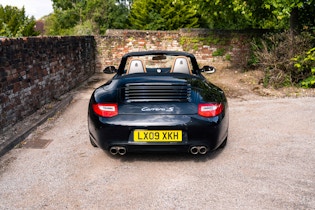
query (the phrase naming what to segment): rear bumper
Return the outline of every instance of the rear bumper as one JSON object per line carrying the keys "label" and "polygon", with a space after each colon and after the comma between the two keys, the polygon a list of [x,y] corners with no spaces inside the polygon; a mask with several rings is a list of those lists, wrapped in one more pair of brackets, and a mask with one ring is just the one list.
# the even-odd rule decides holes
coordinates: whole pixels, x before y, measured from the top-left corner
{"label": "rear bumper", "polygon": [[[189,152],[193,146],[205,146],[208,151],[214,150],[221,145],[228,135],[228,115],[224,113],[216,117],[210,118],[204,118],[197,115],[167,115],[147,116],[123,115],[112,118],[102,118],[93,114],[89,116],[89,133],[91,138],[98,147],[108,151],[111,147],[116,146],[125,147],[127,152],[151,152],[155,151],[178,152]],[[181,142],[135,142],[133,139],[133,132],[135,129],[156,130],[182,130],[183,134],[183,138]]]}

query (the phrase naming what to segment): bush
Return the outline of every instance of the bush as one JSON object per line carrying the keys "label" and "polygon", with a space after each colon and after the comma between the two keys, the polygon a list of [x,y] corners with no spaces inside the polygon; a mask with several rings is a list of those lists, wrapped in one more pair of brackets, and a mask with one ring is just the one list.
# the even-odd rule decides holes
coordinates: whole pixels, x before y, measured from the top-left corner
{"label": "bush", "polygon": [[311,35],[307,33],[303,33],[298,35],[293,35],[288,31],[280,33],[267,34],[263,36],[263,39],[252,43],[254,50],[255,48],[254,54],[258,61],[259,66],[263,68],[265,72],[264,85],[266,86],[270,85],[279,88],[279,87],[295,85],[306,79],[311,75],[305,73],[305,71],[300,71],[295,67],[292,59],[304,53],[309,50],[312,46],[312,39],[315,39]]}
{"label": "bush", "polygon": [[218,49],[212,53],[212,56],[223,56],[225,52],[225,50],[223,49]]}
{"label": "bush", "polygon": [[301,55],[295,57],[291,59],[294,63],[294,66],[297,70],[297,74],[303,79],[300,83],[302,87],[306,88],[315,87],[315,48],[313,48]]}

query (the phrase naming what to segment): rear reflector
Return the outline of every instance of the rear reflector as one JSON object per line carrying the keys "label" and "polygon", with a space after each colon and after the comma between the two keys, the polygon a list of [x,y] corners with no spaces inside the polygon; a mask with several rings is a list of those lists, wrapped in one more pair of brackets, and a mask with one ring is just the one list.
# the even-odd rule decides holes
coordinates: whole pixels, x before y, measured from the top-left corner
{"label": "rear reflector", "polygon": [[113,117],[117,115],[118,115],[118,105],[116,104],[105,104],[99,103],[101,104],[94,104],[92,105],[94,112],[98,115],[102,117]]}
{"label": "rear reflector", "polygon": [[206,103],[202,104],[199,104],[198,107],[198,115],[205,117],[214,117],[218,115],[223,111],[224,105],[221,103]]}

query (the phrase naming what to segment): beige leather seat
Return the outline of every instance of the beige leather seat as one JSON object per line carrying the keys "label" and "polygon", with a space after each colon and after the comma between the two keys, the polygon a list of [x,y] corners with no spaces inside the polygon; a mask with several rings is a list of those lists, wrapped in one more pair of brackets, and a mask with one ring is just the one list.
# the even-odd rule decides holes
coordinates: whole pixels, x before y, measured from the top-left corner
{"label": "beige leather seat", "polygon": [[144,64],[143,61],[137,58],[138,59],[134,59],[130,60],[130,61],[126,74],[141,73],[146,73],[146,69]]}
{"label": "beige leather seat", "polygon": [[191,70],[189,65],[188,62],[188,58],[183,56],[180,56],[176,57],[173,64],[170,72],[173,73],[178,73],[191,74]]}

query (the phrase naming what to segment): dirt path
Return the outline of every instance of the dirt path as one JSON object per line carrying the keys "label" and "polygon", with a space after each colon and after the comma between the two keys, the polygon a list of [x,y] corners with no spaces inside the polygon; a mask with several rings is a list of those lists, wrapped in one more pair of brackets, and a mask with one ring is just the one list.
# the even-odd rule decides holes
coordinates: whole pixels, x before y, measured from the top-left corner
{"label": "dirt path", "polygon": [[262,71],[256,70],[257,71],[240,72],[240,70],[236,70],[227,68],[223,66],[218,65],[216,74],[206,75],[207,79],[222,88],[225,92],[228,98],[237,98],[245,100],[259,99],[261,96],[270,98],[297,97],[315,97],[315,89],[306,89],[294,87],[287,87],[276,89],[271,87],[265,88],[263,85],[263,79],[264,75]]}

